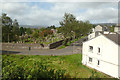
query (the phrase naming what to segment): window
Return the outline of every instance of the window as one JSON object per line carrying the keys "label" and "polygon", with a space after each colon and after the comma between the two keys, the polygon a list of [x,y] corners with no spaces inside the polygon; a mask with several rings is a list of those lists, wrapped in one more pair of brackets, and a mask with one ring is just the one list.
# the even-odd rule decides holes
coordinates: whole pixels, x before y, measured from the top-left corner
{"label": "window", "polygon": [[98,53],[100,53],[100,48],[98,48]]}
{"label": "window", "polygon": [[89,46],[89,51],[93,51],[93,46]]}
{"label": "window", "polygon": [[92,62],[92,58],[90,56],[89,58],[89,62]]}
{"label": "window", "polygon": [[100,65],[100,61],[98,59],[98,64],[96,65]]}

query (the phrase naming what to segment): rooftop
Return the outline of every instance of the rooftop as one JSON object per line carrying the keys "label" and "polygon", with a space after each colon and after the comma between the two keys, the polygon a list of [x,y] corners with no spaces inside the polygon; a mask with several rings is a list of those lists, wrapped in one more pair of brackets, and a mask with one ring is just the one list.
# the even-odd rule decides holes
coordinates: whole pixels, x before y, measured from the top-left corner
{"label": "rooftop", "polygon": [[117,44],[120,45],[120,34],[104,34],[105,36]]}

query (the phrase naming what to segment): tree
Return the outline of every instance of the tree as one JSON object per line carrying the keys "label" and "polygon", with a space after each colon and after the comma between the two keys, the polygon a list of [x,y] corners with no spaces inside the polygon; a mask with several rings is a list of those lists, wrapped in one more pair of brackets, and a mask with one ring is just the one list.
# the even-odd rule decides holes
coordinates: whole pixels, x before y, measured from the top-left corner
{"label": "tree", "polygon": [[55,25],[51,25],[51,26],[46,28],[46,30],[56,29]]}
{"label": "tree", "polygon": [[20,27],[20,36],[25,35],[25,31],[23,27]]}
{"label": "tree", "polygon": [[12,38],[9,37],[13,35],[11,34],[12,32],[12,19],[11,18],[6,15],[8,14],[3,13],[2,16],[2,40],[9,43],[10,42]]}
{"label": "tree", "polygon": [[20,35],[19,25],[16,19],[13,21],[13,26],[12,31],[13,41],[17,41]]}
{"label": "tree", "polygon": [[35,38],[39,38],[39,33],[35,31],[35,32],[32,33],[32,37]]}
{"label": "tree", "polygon": [[30,28],[26,28],[26,32],[28,35],[32,34],[32,29]]}
{"label": "tree", "polygon": [[65,13],[63,21],[60,21],[61,29],[62,34],[63,33],[65,38],[69,38],[72,37],[73,32],[71,31],[73,31],[75,26],[76,26],[77,21],[74,15],[73,15],[69,13]]}
{"label": "tree", "polygon": [[75,16],[69,13],[65,13],[65,14],[62,21],[60,21],[61,28],[60,26],[59,33],[61,31],[64,35],[65,38],[69,38],[74,37],[78,38],[81,37],[81,33],[83,35],[85,35],[90,32],[90,31],[92,27],[92,26],[89,21],[84,21],[86,22],[80,21],[78,21],[75,17]]}

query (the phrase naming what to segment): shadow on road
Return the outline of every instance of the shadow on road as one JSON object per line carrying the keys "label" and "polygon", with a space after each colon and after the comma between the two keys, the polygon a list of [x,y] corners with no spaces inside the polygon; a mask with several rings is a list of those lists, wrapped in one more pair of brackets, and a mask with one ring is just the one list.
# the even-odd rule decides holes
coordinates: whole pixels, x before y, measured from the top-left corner
{"label": "shadow on road", "polygon": [[21,52],[15,51],[10,51],[4,50],[0,50],[0,54],[4,55],[5,54],[17,54]]}

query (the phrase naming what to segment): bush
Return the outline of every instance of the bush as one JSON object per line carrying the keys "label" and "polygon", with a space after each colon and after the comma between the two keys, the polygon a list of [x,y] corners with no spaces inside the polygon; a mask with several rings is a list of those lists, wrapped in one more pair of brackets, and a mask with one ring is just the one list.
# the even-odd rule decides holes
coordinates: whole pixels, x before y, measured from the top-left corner
{"label": "bush", "polygon": [[23,63],[18,65],[17,63],[16,65],[16,61],[9,61],[9,59],[5,60],[4,58],[3,61],[3,67],[2,74],[3,72],[2,77],[3,80],[5,79],[6,80],[6,79],[13,80],[13,79],[20,80],[26,80],[30,79],[28,80],[38,79],[45,78],[55,80],[53,79],[58,79],[65,78],[64,73],[65,75],[65,70],[56,70],[52,68],[53,69],[47,69],[48,66],[47,66],[41,62],[39,61],[30,62],[28,61],[23,61]]}

